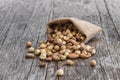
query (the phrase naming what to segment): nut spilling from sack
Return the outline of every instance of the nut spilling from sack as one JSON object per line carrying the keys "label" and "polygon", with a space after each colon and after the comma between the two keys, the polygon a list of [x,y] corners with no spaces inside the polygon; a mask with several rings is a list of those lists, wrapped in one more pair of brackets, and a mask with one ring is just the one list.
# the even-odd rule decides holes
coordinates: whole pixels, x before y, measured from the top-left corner
{"label": "nut spilling from sack", "polygon": [[97,26],[86,21],[79,20],[75,18],[62,18],[54,20],[53,20],[48,23],[47,28],[47,34],[48,38],[47,41],[40,42],[38,48],[36,49],[35,50],[32,46],[31,48],[32,44],[29,40],[26,45],[27,45],[28,49],[28,53],[26,54],[26,58],[36,58],[34,57],[38,56],[41,62],[39,63],[41,68],[42,67],[45,66],[45,62],[55,61],[66,60],[66,65],[67,65],[71,66],[75,64],[74,63],[71,59],[75,59],[80,58],[85,59],[90,57],[96,53],[96,52],[95,48],[90,46],[91,45],[87,45],[83,42],[87,42],[88,41],[96,35],[101,29],[101,28]]}
{"label": "nut spilling from sack", "polygon": [[[28,50],[29,53],[25,55],[28,57],[33,57],[33,55],[27,55],[29,54],[33,52],[34,52],[34,55],[39,56],[40,59],[43,60],[47,61],[51,61],[55,60],[53,61],[66,60],[67,58],[70,59],[83,58],[85,58],[83,59],[88,58],[94,54],[96,53],[94,52],[96,52],[94,48],[89,45],[85,45],[83,42],[86,38],[86,36],[78,31],[71,23],[66,23],[68,24],[60,25],[62,26],[54,25],[52,26],[51,29],[52,30],[48,37],[48,40],[43,42],[40,42],[38,47],[39,48],[34,51],[33,47],[30,47]],[[29,41],[27,44],[28,48],[29,47],[31,43]]]}

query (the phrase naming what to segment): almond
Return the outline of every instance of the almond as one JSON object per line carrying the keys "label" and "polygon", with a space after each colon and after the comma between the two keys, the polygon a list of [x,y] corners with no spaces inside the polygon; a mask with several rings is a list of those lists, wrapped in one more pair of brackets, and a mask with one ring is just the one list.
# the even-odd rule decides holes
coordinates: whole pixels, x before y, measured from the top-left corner
{"label": "almond", "polygon": [[68,55],[68,58],[73,59],[79,58],[79,55],[74,53],[72,53]]}
{"label": "almond", "polygon": [[27,58],[35,58],[35,55],[32,53],[28,53],[24,56]]}

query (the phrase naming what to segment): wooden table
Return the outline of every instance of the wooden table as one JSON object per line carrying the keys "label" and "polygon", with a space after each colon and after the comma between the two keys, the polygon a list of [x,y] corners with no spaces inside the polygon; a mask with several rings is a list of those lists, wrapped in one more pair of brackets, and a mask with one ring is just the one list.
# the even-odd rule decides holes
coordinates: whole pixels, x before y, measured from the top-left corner
{"label": "wooden table", "polygon": [[[0,0],[0,80],[120,80],[120,0]],[[46,67],[44,68],[39,68],[38,64],[39,60],[37,59],[28,59],[26,60],[24,56],[27,51],[25,47],[25,43],[29,40],[33,42],[33,47],[37,47],[40,40],[46,40],[46,33],[45,35],[46,26],[47,22],[58,17],[75,17],[81,19],[86,20],[102,27],[103,31],[96,36],[91,40],[87,43],[93,46],[97,49],[97,54],[92,57],[88,59],[82,59],[72,60],[76,63],[75,64],[74,66],[69,66],[63,65],[64,61],[47,63]],[[65,72],[64,76],[60,77],[56,77],[55,73],[58,68],[62,68]],[[89,63],[91,59],[96,59],[97,63],[96,67],[90,67]]]}

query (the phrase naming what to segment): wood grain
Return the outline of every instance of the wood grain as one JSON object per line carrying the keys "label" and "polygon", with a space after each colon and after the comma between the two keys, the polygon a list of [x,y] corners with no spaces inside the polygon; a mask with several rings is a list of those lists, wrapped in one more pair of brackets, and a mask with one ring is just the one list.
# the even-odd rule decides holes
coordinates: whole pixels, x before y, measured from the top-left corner
{"label": "wood grain", "polygon": [[[118,0],[63,0],[12,0],[0,0],[0,80],[119,80],[120,78],[120,48],[120,16],[119,12],[120,6],[120,1]],[[100,26],[103,28],[103,31],[87,43],[95,47],[97,51],[96,55],[88,59],[79,59],[73,60],[75,64],[72,66],[67,66],[65,65],[65,61],[57,62],[51,62],[47,63],[45,68],[39,68],[38,61],[40,60],[36,59],[25,59],[25,53],[27,53],[27,49],[25,47],[25,43],[29,40],[33,42],[33,47],[37,47],[40,40],[46,40],[46,34],[45,34],[47,22],[52,19],[58,18],[61,17],[74,17],[88,21]],[[62,77],[57,77],[55,74],[56,70],[58,69],[60,68],[64,69],[65,73]],[[91,59],[95,59],[97,62],[97,66],[95,67],[90,67],[89,63]]]}

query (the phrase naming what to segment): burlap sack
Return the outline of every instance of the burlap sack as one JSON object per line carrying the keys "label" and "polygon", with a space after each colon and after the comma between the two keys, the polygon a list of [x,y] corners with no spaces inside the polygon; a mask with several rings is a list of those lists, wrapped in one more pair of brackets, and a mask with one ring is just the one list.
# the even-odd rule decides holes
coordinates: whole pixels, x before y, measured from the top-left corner
{"label": "burlap sack", "polygon": [[70,22],[83,34],[87,37],[86,38],[84,42],[86,43],[87,42],[92,38],[98,33],[102,30],[99,26],[98,28],[98,26],[86,21],[77,19],[75,18],[57,18],[59,19],[55,19],[48,22],[47,27],[47,35],[49,36],[50,31],[51,33],[51,28],[52,26],[57,24],[58,25],[64,24]]}

